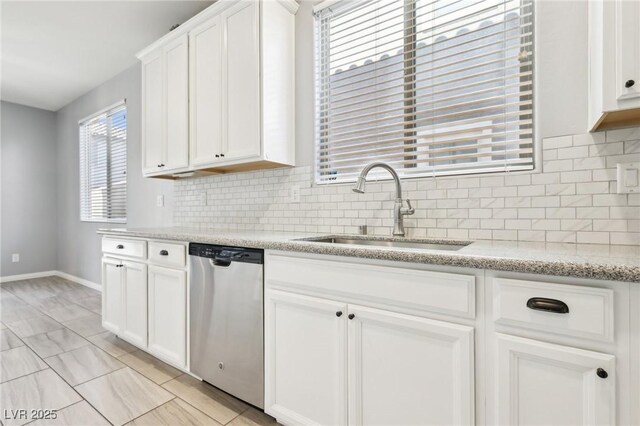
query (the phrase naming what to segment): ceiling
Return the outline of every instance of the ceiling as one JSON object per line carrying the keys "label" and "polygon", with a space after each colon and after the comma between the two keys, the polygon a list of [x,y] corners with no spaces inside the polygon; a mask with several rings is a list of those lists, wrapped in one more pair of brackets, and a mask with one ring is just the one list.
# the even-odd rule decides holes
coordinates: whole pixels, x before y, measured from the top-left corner
{"label": "ceiling", "polygon": [[185,21],[213,3],[212,1],[1,1],[1,79],[0,96],[2,100],[48,110],[55,111],[136,63],[135,53],[168,32],[171,26]]}

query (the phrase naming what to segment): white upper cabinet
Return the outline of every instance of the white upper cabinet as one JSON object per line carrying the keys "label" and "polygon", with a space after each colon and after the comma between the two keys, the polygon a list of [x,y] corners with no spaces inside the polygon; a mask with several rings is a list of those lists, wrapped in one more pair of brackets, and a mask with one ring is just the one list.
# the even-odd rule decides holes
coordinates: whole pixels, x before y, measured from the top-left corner
{"label": "white upper cabinet", "polygon": [[590,51],[589,70],[590,85],[589,102],[589,130],[599,130],[636,125],[640,124],[640,2],[625,0],[589,0],[589,47]]}
{"label": "white upper cabinet", "polygon": [[143,173],[147,176],[171,176],[177,173],[202,170],[213,172],[225,172],[294,165],[295,157],[294,124],[294,16],[299,5],[293,0],[266,1],[244,0],[220,0],[138,54],[143,64]]}
{"label": "white upper cabinet", "polygon": [[185,35],[142,57],[143,115],[143,172],[145,176],[160,175],[169,172],[174,172],[186,169],[189,165],[188,152],[189,135],[188,130],[188,39]]}
{"label": "white upper cabinet", "polygon": [[197,167],[209,164],[223,151],[222,144],[222,39],[221,18],[217,15],[197,27],[189,33],[190,89],[190,158],[192,167]]}

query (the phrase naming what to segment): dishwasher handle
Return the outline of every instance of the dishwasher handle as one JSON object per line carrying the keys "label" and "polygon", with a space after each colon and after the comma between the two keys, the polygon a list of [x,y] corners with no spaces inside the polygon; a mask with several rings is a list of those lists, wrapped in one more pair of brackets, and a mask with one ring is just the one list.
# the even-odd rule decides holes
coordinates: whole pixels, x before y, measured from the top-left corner
{"label": "dishwasher handle", "polygon": [[217,256],[209,259],[211,265],[214,266],[226,267],[230,266],[232,260],[228,257],[223,257]]}

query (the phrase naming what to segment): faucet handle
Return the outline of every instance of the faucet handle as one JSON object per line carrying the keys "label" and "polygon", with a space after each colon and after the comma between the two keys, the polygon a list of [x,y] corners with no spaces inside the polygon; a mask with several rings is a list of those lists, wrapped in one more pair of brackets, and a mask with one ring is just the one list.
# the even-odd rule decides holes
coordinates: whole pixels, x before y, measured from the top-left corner
{"label": "faucet handle", "polygon": [[403,208],[401,212],[401,214],[406,215],[412,215],[415,213],[415,209],[412,207],[410,199],[406,199],[406,200],[408,207],[409,208]]}

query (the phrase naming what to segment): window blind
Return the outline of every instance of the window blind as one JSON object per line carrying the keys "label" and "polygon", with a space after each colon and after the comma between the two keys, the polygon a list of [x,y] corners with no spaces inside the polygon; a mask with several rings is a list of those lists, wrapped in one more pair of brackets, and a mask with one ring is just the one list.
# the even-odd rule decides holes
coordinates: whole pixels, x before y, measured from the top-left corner
{"label": "window blind", "polygon": [[533,169],[533,67],[533,0],[341,0],[316,11],[316,183],[353,182],[362,167],[373,161],[384,161],[395,167],[401,177],[433,176]]}
{"label": "window blind", "polygon": [[80,213],[82,221],[109,222],[126,223],[127,169],[127,114],[126,105],[122,103],[79,123],[80,137]]}

